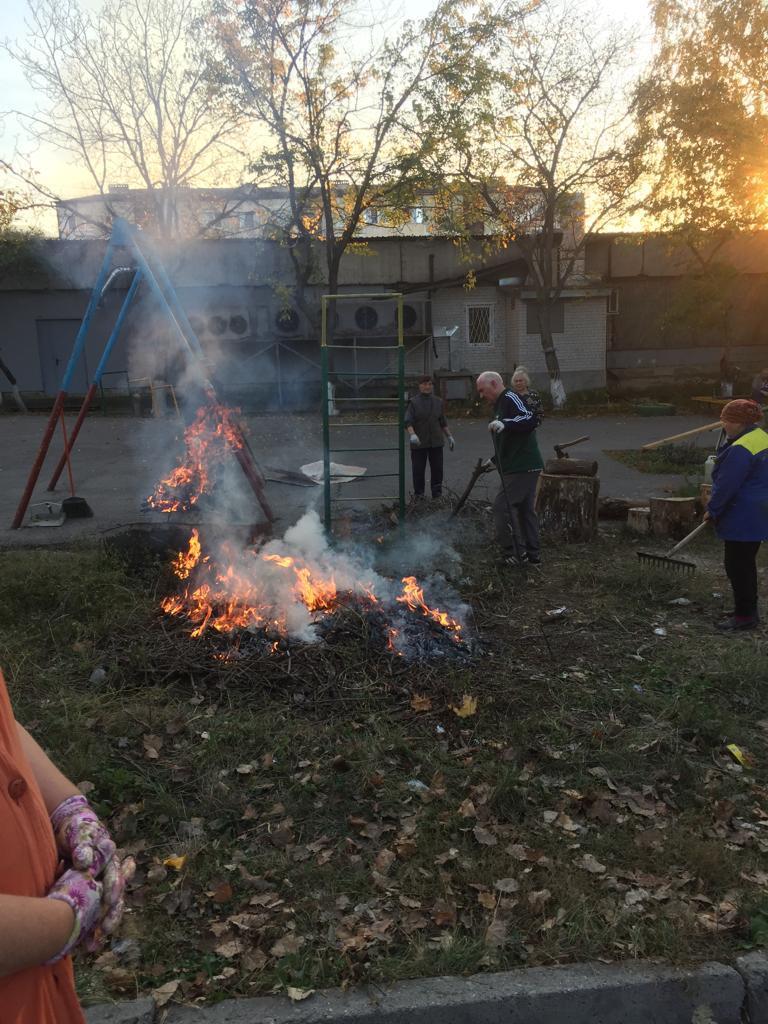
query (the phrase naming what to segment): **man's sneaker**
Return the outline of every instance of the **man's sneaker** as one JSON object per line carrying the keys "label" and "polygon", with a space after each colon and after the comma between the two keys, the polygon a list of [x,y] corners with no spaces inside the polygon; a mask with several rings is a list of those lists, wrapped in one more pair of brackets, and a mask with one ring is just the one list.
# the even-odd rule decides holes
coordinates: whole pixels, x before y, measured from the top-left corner
{"label": "man's sneaker", "polygon": [[518,558],[517,556],[511,554],[503,557],[502,562],[507,566],[514,568],[521,568],[525,563],[525,557]]}
{"label": "man's sneaker", "polygon": [[757,615],[746,616],[732,615],[721,622],[717,623],[716,628],[721,631],[727,632],[751,630],[757,628],[759,620]]}
{"label": "man's sneaker", "polygon": [[541,564],[541,558],[540,554],[536,553],[532,553],[528,552],[526,556],[527,562],[533,565],[537,565]]}

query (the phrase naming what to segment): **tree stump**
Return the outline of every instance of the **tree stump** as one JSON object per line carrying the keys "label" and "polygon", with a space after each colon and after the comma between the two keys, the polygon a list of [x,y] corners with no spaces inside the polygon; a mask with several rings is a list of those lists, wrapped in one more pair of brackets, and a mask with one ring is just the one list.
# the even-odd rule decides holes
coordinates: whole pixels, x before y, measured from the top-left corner
{"label": "tree stump", "polygon": [[700,485],[699,502],[702,512],[706,510],[709,501],[711,496],[712,487],[712,483],[704,483]]}
{"label": "tree stump", "polygon": [[627,519],[627,526],[631,531],[641,534],[648,534],[651,528],[650,523],[650,517],[651,513],[649,507],[633,507],[628,510]]}
{"label": "tree stump", "polygon": [[696,517],[696,497],[689,498],[650,498],[650,509],[651,529],[654,536],[675,539],[680,539],[693,529]]}
{"label": "tree stump", "polygon": [[588,541],[594,539],[597,533],[599,480],[596,476],[570,476],[542,473],[539,478],[539,486],[537,500],[537,512],[542,530],[563,540],[570,541]]}
{"label": "tree stump", "polygon": [[598,464],[596,460],[588,460],[565,458],[547,460],[544,467],[544,473],[550,475],[585,476],[596,476],[598,471]]}

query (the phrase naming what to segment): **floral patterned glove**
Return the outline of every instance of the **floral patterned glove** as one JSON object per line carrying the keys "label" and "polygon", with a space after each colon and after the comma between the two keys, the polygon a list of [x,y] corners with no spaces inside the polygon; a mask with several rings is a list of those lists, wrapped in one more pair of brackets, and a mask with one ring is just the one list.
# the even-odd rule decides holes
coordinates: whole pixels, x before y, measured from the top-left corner
{"label": "floral patterned glove", "polygon": [[45,963],[54,964],[69,954],[97,926],[102,914],[102,884],[94,879],[89,872],[71,869],[66,871],[58,878],[49,891],[46,898],[64,901],[72,908],[75,918],[73,929],[65,945],[60,952]]}
{"label": "floral patterned glove", "polygon": [[98,876],[113,857],[115,850],[115,845],[106,829],[83,795],[75,795],[65,800],[55,808],[51,815],[51,820],[60,854],[76,869],[80,871],[90,870],[94,876]]}
{"label": "floral patterned glove", "polygon": [[124,893],[127,882],[133,877],[136,865],[132,856],[123,860],[114,855],[105,868],[101,879],[102,887],[102,896],[101,917],[84,941],[88,952],[94,952],[102,946],[106,937],[115,931],[121,920],[124,908]]}

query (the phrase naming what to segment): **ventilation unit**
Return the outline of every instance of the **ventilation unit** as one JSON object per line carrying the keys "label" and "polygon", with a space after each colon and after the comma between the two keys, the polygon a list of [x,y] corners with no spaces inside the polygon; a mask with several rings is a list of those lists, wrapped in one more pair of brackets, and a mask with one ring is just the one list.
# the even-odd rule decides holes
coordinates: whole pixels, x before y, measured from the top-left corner
{"label": "ventilation unit", "polygon": [[290,306],[276,306],[273,311],[272,320],[272,328],[278,335],[286,337],[296,337],[304,333],[303,328],[303,319],[297,308]]}
{"label": "ventilation unit", "polygon": [[227,342],[242,340],[255,334],[255,325],[251,325],[251,320],[247,309],[227,307],[228,308],[210,308],[189,314],[189,321],[198,338],[202,342],[208,341]]}
{"label": "ventilation unit", "polygon": [[[362,336],[385,335],[389,336],[397,334],[397,303],[391,300],[379,301],[373,299],[356,303],[340,301],[337,305],[339,334]],[[425,303],[421,301],[403,301],[403,330],[405,334],[425,334]]]}

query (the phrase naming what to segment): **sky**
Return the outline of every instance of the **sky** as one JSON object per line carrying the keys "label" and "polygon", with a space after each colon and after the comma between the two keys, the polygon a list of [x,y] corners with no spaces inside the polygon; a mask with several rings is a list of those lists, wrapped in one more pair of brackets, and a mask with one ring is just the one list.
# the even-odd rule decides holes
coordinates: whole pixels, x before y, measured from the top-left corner
{"label": "sky", "polygon": [[[0,59],[0,158],[11,161],[16,151],[28,155],[33,154],[33,143],[25,134],[14,117],[6,112],[18,109],[32,113],[36,105],[35,93],[27,84],[21,71],[4,53]],[[60,195],[70,198],[92,193],[95,187],[82,170],[72,163],[72,157],[55,152],[37,150],[34,154],[34,163],[42,179]],[[606,18],[622,21],[637,28],[641,42],[638,51],[638,60],[648,51],[651,34],[648,0],[600,0],[598,7],[605,10]],[[2,38],[6,41],[22,43],[29,38],[26,0],[0,0],[2,12]],[[407,9],[404,4],[401,9],[408,17],[416,19],[426,16],[435,7],[435,0],[408,0]],[[51,213],[33,218],[32,222],[46,233],[55,233],[55,219]],[[79,0],[80,6],[94,11],[99,9],[104,0]],[[392,8],[388,6],[388,15],[392,17]]]}

